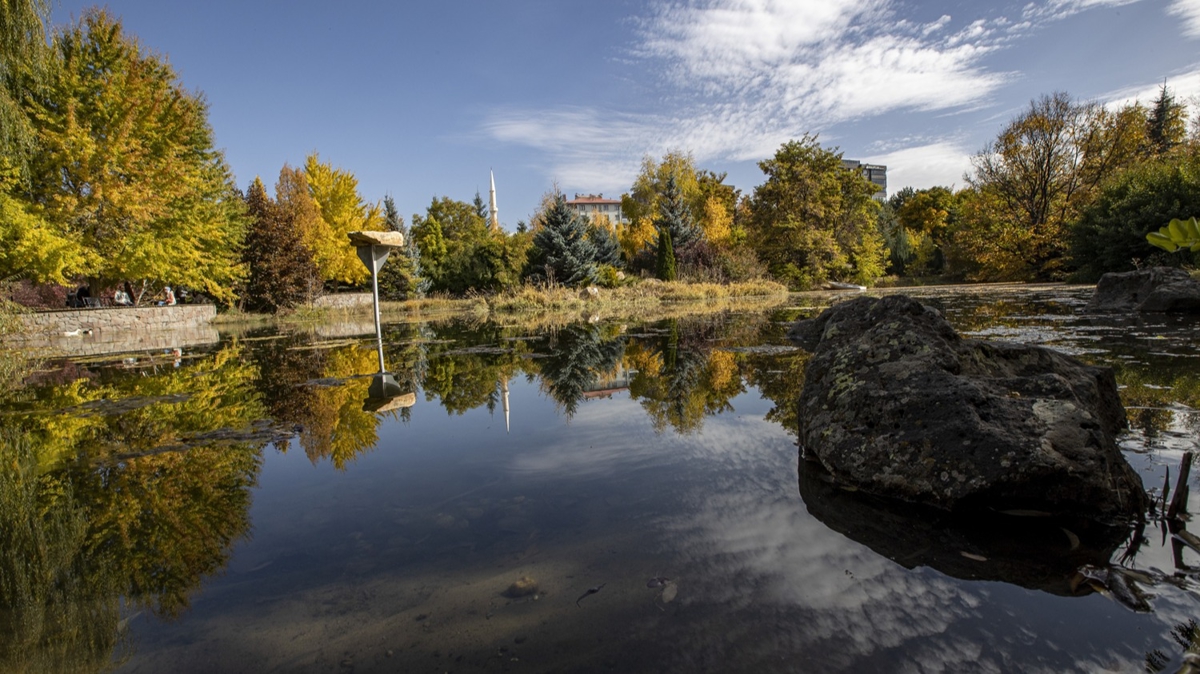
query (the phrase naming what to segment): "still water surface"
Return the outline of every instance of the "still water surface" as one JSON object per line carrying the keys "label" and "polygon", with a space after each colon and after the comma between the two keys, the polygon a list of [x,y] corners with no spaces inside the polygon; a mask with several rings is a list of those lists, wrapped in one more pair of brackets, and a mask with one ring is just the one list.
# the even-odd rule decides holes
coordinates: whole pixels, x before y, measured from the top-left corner
{"label": "still water surface", "polygon": [[[888,508],[830,487],[797,459],[795,407],[807,358],[783,337],[790,320],[811,315],[829,298],[810,297],[771,313],[732,313],[643,324],[585,322],[548,329],[454,322],[385,325],[385,363],[407,393],[382,409],[367,396],[378,364],[374,338],[350,326],[324,325],[312,333],[232,335],[210,348],[53,364],[0,405],[5,545],[0,560],[0,671],[157,672],[693,672],[1177,672],[1188,653],[1200,653],[1200,555],[1164,534],[1152,518],[1134,552],[1124,534],[1100,541],[1041,522],[945,522],[940,516]],[[1112,319],[1082,315],[1090,288],[919,291],[968,335],[1043,344],[1116,369],[1132,428],[1120,440],[1127,457],[1157,495],[1169,465],[1173,481],[1183,453],[1200,445],[1200,322],[1176,318]],[[1137,571],[1115,595],[1070,582],[1076,567],[1105,571],[1109,562]]]}

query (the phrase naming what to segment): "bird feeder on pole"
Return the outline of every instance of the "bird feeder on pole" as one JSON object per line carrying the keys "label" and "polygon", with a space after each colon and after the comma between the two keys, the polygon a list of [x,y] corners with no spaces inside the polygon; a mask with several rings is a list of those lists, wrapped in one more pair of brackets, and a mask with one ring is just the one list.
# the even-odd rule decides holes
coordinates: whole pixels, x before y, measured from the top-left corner
{"label": "bird feeder on pole", "polygon": [[378,274],[391,252],[403,246],[403,235],[399,232],[356,231],[348,233],[348,237],[355,246],[359,258],[371,273],[374,319],[376,335],[379,366],[379,374],[374,377],[369,390],[369,400],[389,400],[402,394],[402,390],[391,375],[386,373],[383,352],[378,283]]}

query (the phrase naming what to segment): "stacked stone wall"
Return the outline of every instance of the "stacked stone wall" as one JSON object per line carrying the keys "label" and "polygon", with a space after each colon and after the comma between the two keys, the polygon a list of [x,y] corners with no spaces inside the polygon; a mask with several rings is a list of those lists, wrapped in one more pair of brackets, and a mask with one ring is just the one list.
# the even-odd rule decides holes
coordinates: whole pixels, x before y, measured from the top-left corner
{"label": "stacked stone wall", "polygon": [[326,308],[356,308],[365,306],[369,307],[373,304],[372,293],[340,293],[321,296],[312,302],[312,306]]}
{"label": "stacked stone wall", "polygon": [[62,310],[19,315],[24,328],[6,340],[13,346],[47,357],[74,357],[126,352],[182,348],[219,342],[219,333],[210,323],[217,313],[213,305],[179,305],[167,307],[124,307]]}
{"label": "stacked stone wall", "polygon": [[70,336],[74,333],[120,333],[147,332],[208,326],[217,313],[213,305],[176,305],[172,306],[132,307],[120,307],[89,309],[73,309],[32,313],[20,315],[24,330],[12,338],[17,341],[38,341],[50,336]]}

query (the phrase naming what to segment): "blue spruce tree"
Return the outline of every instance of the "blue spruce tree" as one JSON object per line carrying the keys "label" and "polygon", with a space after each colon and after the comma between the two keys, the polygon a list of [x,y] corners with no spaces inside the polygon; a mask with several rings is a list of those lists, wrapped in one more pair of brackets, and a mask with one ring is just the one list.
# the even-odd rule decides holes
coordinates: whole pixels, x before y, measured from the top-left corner
{"label": "blue spruce tree", "polygon": [[559,194],[545,214],[543,226],[536,232],[533,239],[534,251],[531,262],[531,277],[572,287],[593,283],[596,277],[596,247],[588,238],[588,222],[569,208],[563,196]]}
{"label": "blue spruce tree", "polygon": [[696,225],[675,179],[674,175],[669,175],[659,202],[659,216],[655,221],[655,225],[659,231],[667,230],[675,250],[686,247],[699,239],[701,234],[700,230]]}

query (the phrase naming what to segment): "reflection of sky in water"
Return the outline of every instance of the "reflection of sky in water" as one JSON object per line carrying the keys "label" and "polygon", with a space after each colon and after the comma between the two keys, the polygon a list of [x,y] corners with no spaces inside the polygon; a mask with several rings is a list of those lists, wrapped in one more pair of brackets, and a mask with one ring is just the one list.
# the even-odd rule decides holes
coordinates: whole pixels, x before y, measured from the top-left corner
{"label": "reflection of sky in water", "polygon": [[[798,490],[795,439],[763,414],[782,403],[764,398],[751,386],[693,432],[656,431],[646,402],[620,389],[607,398],[583,400],[569,419],[541,381],[511,377],[509,431],[500,405],[451,414],[422,390],[407,419],[384,417],[374,447],[349,457],[343,470],[308,456],[294,439],[285,454],[268,447],[253,495],[251,538],[237,542],[225,572],[206,579],[185,616],[170,622],[140,614],[130,620],[136,654],[120,671],[448,671],[1045,672],[1142,671],[1146,653],[1158,648],[1176,666],[1183,650],[1166,636],[1172,627],[1200,615],[1195,580],[1151,587],[1153,613],[1139,615],[1100,595],[1062,597],[1004,582],[963,580],[923,565],[910,570],[813,516]],[[1072,289],[1000,292],[1008,307],[921,290],[960,328],[974,335],[1041,343],[1121,368],[1132,426],[1121,445],[1147,484],[1159,488],[1166,467],[1175,473],[1183,452],[1196,449],[1200,417],[1177,397],[1197,379],[1177,357],[1200,355],[1193,325],[1156,316],[1125,325],[1071,314],[1086,302],[1086,291]],[[757,362],[758,374],[787,372],[792,349],[779,344],[745,344],[727,350]],[[1134,567],[1173,572],[1172,552],[1152,526]],[[483,367],[504,355],[461,338],[454,347],[479,361],[455,361],[460,368]],[[622,338],[657,347],[669,331],[637,327]],[[502,594],[523,575],[537,582],[536,594],[513,598]],[[678,593],[672,600],[645,580],[670,576]],[[347,370],[330,379],[330,393],[359,373],[352,358]],[[715,331],[689,344],[681,330],[680,364],[697,343],[720,339]],[[304,390],[285,380],[280,388],[299,399]],[[280,358],[279,363],[315,378],[302,364]],[[444,352],[431,357],[431,370],[449,362]],[[1185,550],[1184,561],[1200,566],[1200,555]],[[1193,487],[1192,512],[1200,505],[1200,488]],[[358,411],[358,397],[343,410]]]}
{"label": "reflection of sky in water", "polygon": [[[269,454],[254,499],[255,538],[239,547],[227,575],[209,581],[188,616],[176,623],[135,622],[139,653],[127,670],[150,671],[187,661],[195,672],[234,665],[365,671],[490,671],[520,664],[532,671],[827,671],[988,672],[1139,671],[1146,650],[1179,651],[1162,636],[1170,626],[1195,614],[1196,602],[1187,594],[1162,592],[1153,615],[1136,615],[1101,597],[1063,598],[996,582],[964,582],[922,567],[909,571],[810,517],[796,489],[796,447],[784,430],[761,417],[774,404],[751,391],[732,400],[734,411],[706,419],[702,432],[692,435],[656,434],[640,406],[625,393],[581,404],[574,418],[565,421],[536,386],[516,377],[511,384],[512,432],[505,433],[502,413],[476,409],[457,416],[421,400],[407,425],[393,420],[382,425],[378,446],[341,472],[307,462],[301,453]],[[544,593],[537,601],[506,599],[499,594],[522,574],[535,578]],[[657,574],[672,577],[680,588],[676,601],[664,605],[644,580]],[[605,590],[573,606],[585,588],[604,582]]]}

